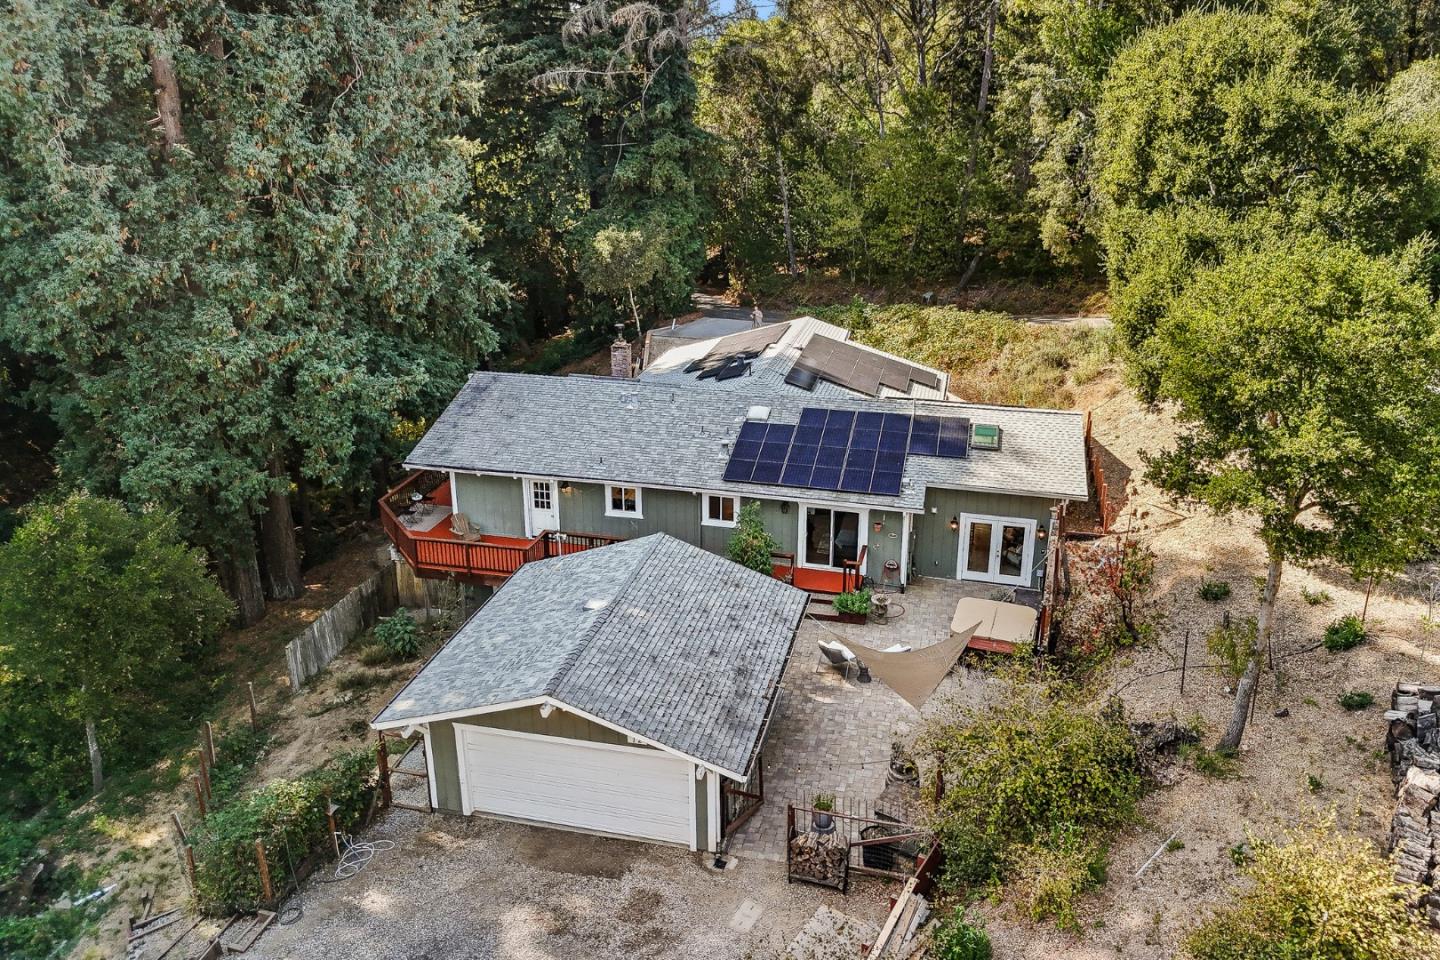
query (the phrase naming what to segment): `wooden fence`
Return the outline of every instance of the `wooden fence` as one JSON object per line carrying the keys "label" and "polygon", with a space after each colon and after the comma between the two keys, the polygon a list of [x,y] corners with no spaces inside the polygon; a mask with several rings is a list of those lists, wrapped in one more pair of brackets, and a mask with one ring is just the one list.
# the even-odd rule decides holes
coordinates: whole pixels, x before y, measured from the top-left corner
{"label": "wooden fence", "polygon": [[292,690],[299,690],[303,683],[320,672],[356,636],[374,624],[378,618],[396,609],[394,564],[378,571],[354,588],[286,646],[286,658]]}

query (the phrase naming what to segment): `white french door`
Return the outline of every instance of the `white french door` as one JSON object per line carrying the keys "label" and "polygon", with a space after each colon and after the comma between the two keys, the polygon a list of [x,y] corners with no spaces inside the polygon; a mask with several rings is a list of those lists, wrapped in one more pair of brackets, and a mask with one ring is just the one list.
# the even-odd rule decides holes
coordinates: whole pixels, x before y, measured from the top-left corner
{"label": "white french door", "polygon": [[560,525],[556,484],[554,480],[530,478],[524,481],[526,535],[533,538],[546,530],[558,530]]}
{"label": "white french door", "polygon": [[1030,586],[1035,542],[1036,522],[1032,520],[965,514],[961,518],[961,531],[958,562],[959,577],[963,580],[976,580],[1018,586]]}

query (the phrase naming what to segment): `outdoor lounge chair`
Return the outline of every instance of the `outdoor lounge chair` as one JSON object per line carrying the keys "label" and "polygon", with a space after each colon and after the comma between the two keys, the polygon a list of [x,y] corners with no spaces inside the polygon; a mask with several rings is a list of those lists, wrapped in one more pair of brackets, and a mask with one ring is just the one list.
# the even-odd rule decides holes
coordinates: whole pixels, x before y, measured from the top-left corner
{"label": "outdoor lounge chair", "polygon": [[481,540],[482,534],[473,528],[466,514],[456,511],[452,516],[451,528],[453,533],[463,541],[471,542]]}
{"label": "outdoor lounge chair", "polygon": [[853,652],[844,644],[838,641],[826,640],[819,640],[817,644],[824,662],[841,670],[848,681],[850,668],[858,665],[858,661]]}
{"label": "outdoor lounge chair", "polygon": [[[825,662],[844,671],[847,681],[851,666],[858,668],[861,664],[853,651],[843,643],[837,641],[821,640],[816,642]],[[886,648],[881,652],[888,653],[906,653],[912,650],[911,644],[896,643]]]}

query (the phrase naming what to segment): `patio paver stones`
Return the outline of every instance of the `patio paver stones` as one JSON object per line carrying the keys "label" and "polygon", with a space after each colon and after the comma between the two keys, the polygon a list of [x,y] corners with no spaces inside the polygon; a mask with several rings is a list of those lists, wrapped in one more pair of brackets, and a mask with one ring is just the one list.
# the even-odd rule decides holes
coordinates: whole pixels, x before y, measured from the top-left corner
{"label": "patio paver stones", "polygon": [[730,839],[729,852],[735,856],[775,861],[785,860],[786,804],[808,805],[817,793],[834,794],[837,811],[869,816],[884,785],[893,741],[911,742],[926,718],[951,703],[979,703],[991,681],[983,672],[957,668],[941,684],[921,714],[880,681],[859,684],[852,669],[848,682],[839,670],[820,662],[816,641],[823,639],[851,640],[879,650],[894,643],[907,643],[917,649],[948,639],[955,603],[962,597],[988,597],[994,589],[992,585],[941,580],[921,580],[904,594],[892,594],[892,618],[885,624],[856,625],[804,620],[782,680],[782,691],[764,752],[764,802],[759,811]]}

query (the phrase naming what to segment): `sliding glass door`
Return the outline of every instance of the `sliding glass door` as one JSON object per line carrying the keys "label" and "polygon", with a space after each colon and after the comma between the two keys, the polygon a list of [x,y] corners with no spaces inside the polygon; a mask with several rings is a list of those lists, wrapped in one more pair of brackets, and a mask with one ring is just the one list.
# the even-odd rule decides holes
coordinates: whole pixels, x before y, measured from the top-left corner
{"label": "sliding glass door", "polygon": [[803,522],[802,563],[811,567],[840,568],[844,561],[855,561],[858,556],[861,527],[860,513],[826,508],[806,507]]}

